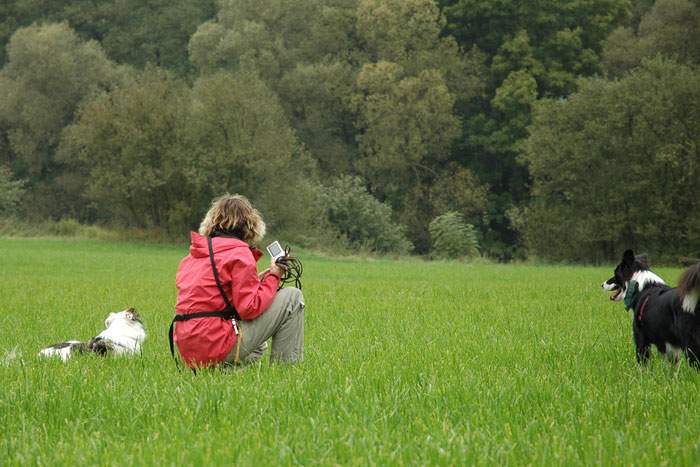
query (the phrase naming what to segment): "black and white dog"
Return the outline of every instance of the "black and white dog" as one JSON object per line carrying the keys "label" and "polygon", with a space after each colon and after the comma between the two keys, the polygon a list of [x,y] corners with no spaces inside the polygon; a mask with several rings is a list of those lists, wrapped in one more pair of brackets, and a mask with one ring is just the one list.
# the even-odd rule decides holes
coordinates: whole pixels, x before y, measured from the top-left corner
{"label": "black and white dog", "polygon": [[662,353],[672,360],[677,360],[679,353],[684,352],[690,364],[700,371],[700,317],[698,303],[700,296],[700,263],[693,265],[682,274],[677,288],[671,288],[657,275],[649,269],[646,258],[642,256],[635,256],[632,250],[626,250],[623,255],[621,263],[615,268],[613,276],[602,284],[603,290],[611,292],[610,299],[614,301],[624,301],[626,308],[633,311],[633,331],[637,360],[644,364],[649,358],[652,343]]}
{"label": "black and white dog", "polygon": [[105,321],[105,330],[87,342],[73,341],[68,341],[52,345],[41,350],[38,356],[47,357],[59,356],[65,363],[75,353],[93,352],[102,355],[112,354],[116,355],[133,354],[140,352],[142,345],[146,338],[145,327],[138,313],[132,307],[120,312],[110,313]]}

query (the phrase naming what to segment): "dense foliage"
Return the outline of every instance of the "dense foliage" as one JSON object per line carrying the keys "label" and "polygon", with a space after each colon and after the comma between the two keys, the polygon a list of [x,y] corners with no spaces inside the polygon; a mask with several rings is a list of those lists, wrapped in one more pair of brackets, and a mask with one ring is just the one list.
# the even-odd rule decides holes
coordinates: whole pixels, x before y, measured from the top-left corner
{"label": "dense foliage", "polygon": [[525,203],[529,196],[529,173],[518,161],[535,102],[542,97],[564,97],[575,91],[577,78],[601,72],[600,56],[604,40],[612,28],[626,19],[630,8],[629,0],[550,0],[528,1],[496,0],[439,0],[447,17],[447,29],[465,50],[475,48],[485,55],[485,91],[463,112],[464,134],[461,143],[456,149],[459,158],[490,187],[488,226],[482,229],[486,248],[501,257],[514,255],[517,235],[506,214],[513,207]]}
{"label": "dense foliage", "polygon": [[392,221],[392,212],[389,206],[380,202],[368,193],[361,179],[356,177],[343,176],[334,181],[324,190],[321,200],[322,226],[327,236],[336,240],[341,239],[353,248],[384,253],[408,253],[412,248],[411,243],[406,239],[403,228]]}
{"label": "dense foliage", "polygon": [[524,232],[529,245],[537,252],[552,258],[580,260],[611,257],[629,245],[667,254],[687,255],[700,253],[700,198],[696,195],[700,182],[700,76],[693,68],[657,58],[641,66],[619,81],[593,79],[582,82],[579,92],[566,101],[549,100],[542,102],[538,108],[525,156],[533,177],[533,201],[525,213]]}
{"label": "dense foliage", "polygon": [[[585,0],[522,2],[511,0],[285,0],[162,1],[9,0],[0,9],[0,165],[11,168],[7,180],[23,180],[22,198],[12,204],[13,213],[28,219],[61,218],[138,227],[159,227],[179,237],[196,224],[211,197],[226,191],[246,193],[260,206],[273,229],[309,243],[324,237],[328,212],[321,201],[337,178],[352,181],[388,211],[388,221],[405,234],[419,255],[431,251],[430,221],[453,210],[476,229],[482,254],[503,260],[531,253],[543,258],[592,260],[617,257],[620,246],[646,246],[668,253],[700,251],[696,234],[675,216],[666,229],[675,231],[673,252],[657,241],[654,231],[619,234],[623,226],[672,215],[661,207],[691,196],[692,181],[666,189],[666,179],[651,177],[645,189],[658,203],[644,204],[643,211],[628,208],[625,221],[579,222],[586,228],[571,235],[573,218],[588,219],[590,209],[616,211],[607,194],[626,183],[618,172],[600,182],[606,190],[590,191],[591,203],[559,199],[549,187],[563,175],[541,161],[577,159],[592,165],[607,156],[589,152],[592,144],[618,160],[626,147],[643,148],[648,158],[676,144],[691,157],[698,126],[691,113],[698,97],[691,91],[700,61],[700,5],[695,0]],[[636,119],[651,115],[650,133],[629,130],[606,121],[623,107]],[[689,80],[686,87],[677,79],[662,86],[644,73],[671,78],[674,69]],[[591,172],[568,172],[570,189],[589,182]],[[642,158],[627,160],[628,169],[640,173],[647,165]],[[595,90],[611,100],[585,104]],[[674,118],[685,131],[667,129]],[[386,238],[370,241],[378,251]],[[596,121],[595,141],[587,136]],[[668,110],[668,102],[679,102],[680,108]],[[624,93],[617,102],[608,93]]]}
{"label": "dense foliage", "polygon": [[23,191],[23,181],[13,179],[11,170],[6,167],[0,166],[0,214],[10,214],[15,212],[20,201]]}
{"label": "dense foliage", "polygon": [[306,197],[308,180],[315,180],[314,164],[304,153],[284,116],[276,96],[254,75],[217,74],[198,79],[191,88],[163,72],[146,70],[131,83],[99,96],[83,107],[75,123],[66,129],[59,153],[62,161],[86,174],[86,195],[104,217],[140,227],[167,226],[174,231],[184,226],[195,227],[213,196],[226,191],[246,193],[265,214],[272,229],[282,229],[303,223],[303,210],[290,208],[309,201]]}
{"label": "dense foliage", "polygon": [[607,39],[603,55],[604,63],[608,71],[614,75],[622,75],[640,65],[644,58],[652,58],[660,54],[685,64],[700,64],[700,6],[697,1],[685,0],[657,0],[648,12],[640,18],[639,24],[635,27],[621,27],[613,31]]}
{"label": "dense foliage", "polygon": [[4,0],[0,6],[0,50],[0,63],[6,59],[5,46],[16,29],[35,23],[67,22],[82,39],[98,41],[109,57],[117,62],[141,67],[149,63],[183,73],[191,72],[192,66],[187,57],[187,45],[191,36],[200,24],[213,16],[216,11],[216,0],[50,0]]}

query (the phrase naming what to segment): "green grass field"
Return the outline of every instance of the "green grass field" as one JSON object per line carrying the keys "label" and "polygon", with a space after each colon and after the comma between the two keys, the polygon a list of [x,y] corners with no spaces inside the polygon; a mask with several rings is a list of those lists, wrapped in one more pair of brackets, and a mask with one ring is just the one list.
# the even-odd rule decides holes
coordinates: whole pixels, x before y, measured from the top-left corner
{"label": "green grass field", "polygon": [[[80,465],[317,464],[509,464],[566,465],[577,464],[698,465],[700,461],[700,375],[683,363],[675,367],[655,357],[648,368],[639,368],[634,361],[630,320],[622,305],[609,303],[599,284],[610,275],[611,268],[483,265],[356,259],[333,259],[303,256],[306,308],[306,361],[297,367],[256,365],[238,372],[178,373],[170,357],[166,337],[175,299],[174,274],[186,247],[86,241],[1,239],[0,254],[0,465]],[[39,360],[35,355],[42,346],[70,338],[87,339],[100,331],[107,313],[134,305],[145,320],[149,336],[141,358],[123,359],[82,356],[67,362]],[[679,269],[658,269],[660,276],[675,284]]]}

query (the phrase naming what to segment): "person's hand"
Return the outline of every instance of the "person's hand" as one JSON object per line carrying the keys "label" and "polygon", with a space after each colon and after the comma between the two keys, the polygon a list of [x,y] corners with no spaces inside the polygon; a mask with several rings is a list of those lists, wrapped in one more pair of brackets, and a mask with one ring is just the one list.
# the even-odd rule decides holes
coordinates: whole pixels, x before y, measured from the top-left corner
{"label": "person's hand", "polygon": [[274,259],[272,259],[269,271],[272,274],[274,274],[281,278],[285,271],[285,268],[281,265],[277,263],[276,263]]}
{"label": "person's hand", "polygon": [[265,276],[267,274],[271,271],[270,270],[269,268],[258,273],[258,276],[261,281]]}

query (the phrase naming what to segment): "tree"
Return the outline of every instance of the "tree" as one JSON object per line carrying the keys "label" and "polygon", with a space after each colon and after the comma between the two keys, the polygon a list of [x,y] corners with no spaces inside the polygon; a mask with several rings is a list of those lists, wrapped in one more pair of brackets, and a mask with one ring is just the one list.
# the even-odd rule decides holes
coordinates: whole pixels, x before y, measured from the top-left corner
{"label": "tree", "polygon": [[426,226],[435,214],[429,195],[430,187],[440,176],[439,167],[450,160],[454,143],[461,133],[456,111],[458,94],[465,101],[481,92],[478,76],[479,69],[470,69],[472,62],[463,56],[453,38],[441,36],[444,18],[432,0],[361,0],[357,10],[358,33],[365,46],[370,62],[363,65],[357,77],[355,94],[351,102],[356,115],[355,124],[358,129],[359,155],[356,168],[369,182],[372,193],[390,204],[407,223],[409,235],[418,252],[428,252],[430,241]]}
{"label": "tree", "polygon": [[541,257],[572,260],[614,260],[624,248],[643,249],[652,253],[685,254],[700,252],[700,230],[697,226],[697,216],[700,211],[700,198],[694,195],[700,179],[700,78],[696,69],[666,60],[642,61],[641,66],[620,81],[608,81],[598,78],[581,81],[579,91],[566,100],[546,100],[538,105],[524,156],[533,178],[532,200],[522,217],[524,237],[531,251]]}
{"label": "tree", "polygon": [[453,162],[446,165],[432,184],[429,191],[430,203],[436,212],[458,212],[466,222],[484,228],[487,221],[487,212],[489,207],[488,200],[489,191],[488,186],[482,185],[473,172]]}
{"label": "tree", "polygon": [[350,43],[353,23],[346,13],[354,8],[355,0],[336,0],[332,1],[312,0],[301,2],[293,0],[223,0],[216,18],[201,25],[191,39],[189,47],[191,60],[199,70],[206,73],[222,69],[232,70],[255,69],[268,83],[279,79],[284,72],[292,69],[299,63],[308,63],[348,54],[354,45]]}
{"label": "tree", "polygon": [[32,211],[40,215],[49,215],[56,217],[66,213],[74,213],[71,196],[63,182],[70,178],[70,174],[66,174],[54,157],[62,128],[71,122],[79,105],[99,92],[110,88],[125,78],[125,73],[108,60],[97,42],[84,42],[65,24],[48,24],[19,29],[12,37],[8,46],[8,62],[0,73],[0,129],[5,136],[4,157],[18,177],[28,179],[29,200],[33,205]]}
{"label": "tree", "polygon": [[323,219],[327,229],[332,231],[332,235],[344,242],[351,248],[359,248],[381,253],[394,253],[405,254],[413,248],[405,236],[404,228],[393,221],[393,213],[391,207],[379,201],[368,192],[362,180],[356,177],[344,176],[335,180],[323,190],[321,208]]}
{"label": "tree", "polygon": [[101,41],[110,58],[119,62],[141,67],[151,64],[171,70],[181,75],[192,72],[192,68],[188,58],[187,45],[191,36],[200,24],[213,16],[215,12],[215,0],[202,0],[194,2],[190,0],[128,0],[121,2],[114,2],[107,20],[110,27],[105,33]]}
{"label": "tree", "polygon": [[366,62],[371,63],[385,62],[394,63],[401,67],[406,76],[416,76],[425,70],[439,70],[450,90],[460,99],[466,101],[482,94],[484,86],[481,63],[482,58],[479,53],[471,51],[464,53],[453,38],[441,34],[446,25],[446,20],[433,0],[360,0],[357,10],[357,30],[358,38],[367,54]]}
{"label": "tree", "polygon": [[3,166],[0,166],[0,214],[1,216],[17,214],[17,208],[24,193],[24,181],[13,179],[12,171],[7,167]]}
{"label": "tree", "polygon": [[[574,90],[576,78],[581,75],[590,75],[600,70],[599,57],[602,47],[602,42],[613,27],[627,18],[630,10],[629,0],[574,0],[566,2],[547,0],[535,2],[518,2],[510,0],[440,0],[448,21],[446,28],[464,48],[476,46],[488,55],[493,65],[493,86],[498,87],[500,81],[517,68],[504,69],[504,62],[518,65],[518,59],[514,63],[512,57],[524,58],[523,65],[539,68],[537,75],[540,95],[564,96]],[[524,45],[526,54],[522,55],[517,53]]]}
{"label": "tree", "polygon": [[255,75],[221,73],[196,80],[193,89],[163,70],[147,67],[133,82],[101,95],[83,106],[76,122],[65,130],[60,149],[61,159],[75,167],[84,167],[90,177],[86,196],[96,204],[104,219],[140,227],[166,227],[170,232],[180,234],[197,225],[212,198],[226,192],[244,193],[264,212],[271,229],[292,230],[307,221],[305,206],[311,189],[308,185],[317,180],[313,165],[304,154],[275,97]]}
{"label": "tree", "polygon": [[657,0],[652,8],[642,17],[638,27],[621,27],[612,32],[606,42],[603,55],[606,68],[611,74],[618,76],[639,65],[644,58],[650,58],[660,54],[673,58],[681,63],[700,64],[700,5],[696,2],[685,0]]}
{"label": "tree", "polygon": [[190,58],[203,76],[222,70],[255,72],[278,95],[290,121],[310,153],[318,162],[323,173],[333,176],[350,171],[357,151],[352,113],[349,104],[357,71],[357,62],[363,60],[355,35],[355,0],[311,1],[300,2],[292,0],[230,0],[223,2],[216,18],[201,25],[190,41]]}
{"label": "tree", "polygon": [[132,81],[109,92],[105,92],[82,106],[75,122],[66,128],[63,133],[59,154],[60,160],[72,167],[85,171],[88,179],[85,196],[97,206],[99,219],[137,227],[168,226],[180,201],[193,191],[181,163],[188,150],[183,144],[182,134],[188,123],[189,89],[166,72],[148,67]]}
{"label": "tree", "polygon": [[195,186],[204,209],[212,197],[226,191],[246,194],[265,215],[268,226],[274,231],[295,234],[303,231],[313,213],[310,206],[318,180],[315,165],[298,140],[277,97],[255,73],[241,72],[233,74],[221,72],[200,78],[195,83],[192,93],[191,123],[187,127],[185,135],[186,146],[192,148],[188,159],[192,159],[191,173],[200,174]]}
{"label": "tree", "polygon": [[362,156],[356,165],[369,181],[374,192],[401,213],[412,214],[404,217],[409,224],[409,231],[420,252],[424,251],[428,239],[424,228],[432,213],[429,205],[416,204],[417,198],[422,198],[426,188],[435,177],[435,167],[448,159],[452,143],[459,134],[459,122],[453,113],[454,98],[449,91],[440,73],[434,70],[423,71],[417,77],[405,76],[401,66],[388,62],[380,62],[375,65],[366,65],[358,77],[358,94],[353,101],[358,114],[357,124],[361,131],[358,139]]}
{"label": "tree", "polygon": [[[111,60],[141,68],[148,64],[165,67],[179,74],[185,74],[191,72],[191,65],[188,61],[187,46],[190,37],[201,23],[212,17],[215,12],[215,0],[202,0],[195,2],[188,0],[122,0],[115,2],[88,0],[53,0],[49,2],[41,0],[8,0],[0,9],[0,18],[5,18],[0,24],[0,47],[4,48],[7,39],[19,27],[42,21],[67,22],[83,40],[95,40],[99,42]],[[0,66],[5,62],[0,51]]]}
{"label": "tree", "polygon": [[578,77],[593,75],[601,71],[600,58],[603,40],[613,28],[628,18],[630,6],[629,0],[574,0],[568,1],[548,0],[533,2],[506,0],[439,0],[440,5],[447,19],[445,29],[465,51],[475,48],[484,54],[487,68],[484,96],[477,95],[460,114],[464,121],[463,138],[454,156],[490,187],[490,220],[482,246],[490,255],[508,258],[513,255],[517,237],[505,213],[528,200],[529,173],[517,161],[531,118],[533,101],[545,97],[563,97],[575,91]]}
{"label": "tree", "polygon": [[226,0],[215,19],[202,25],[190,42],[190,58],[204,76],[220,70],[254,72],[279,96],[280,102],[298,135],[327,178],[343,174],[360,174],[368,181],[370,192],[400,212],[411,211],[405,218],[418,251],[427,251],[429,240],[426,228],[434,213],[430,203],[429,188],[441,171],[435,165],[449,160],[460,127],[455,111],[482,90],[480,54],[476,53],[463,54],[452,37],[442,37],[444,18],[432,0],[346,0],[297,2],[290,0]]}
{"label": "tree", "polygon": [[459,135],[458,119],[453,114],[454,99],[439,72],[432,70],[421,72],[417,77],[407,76],[399,65],[388,62],[380,62],[373,65],[366,65],[358,77],[358,93],[353,102],[358,115],[358,123],[361,133],[358,137],[363,156],[359,163],[361,170],[376,189],[396,206],[401,206],[402,189],[406,183],[420,183],[422,173],[434,171],[433,167],[446,160],[449,154],[451,142]]}
{"label": "tree", "polygon": [[6,57],[5,47],[11,36],[18,27],[17,20],[14,10],[14,6],[13,2],[2,2],[0,5],[0,66],[5,65]]}
{"label": "tree", "polygon": [[309,152],[317,161],[322,173],[332,177],[355,172],[353,164],[357,157],[357,145],[355,124],[350,102],[357,73],[351,64],[341,61],[307,64],[299,64],[294,69],[287,71],[278,83],[276,87],[281,102],[300,139],[305,145]]}

